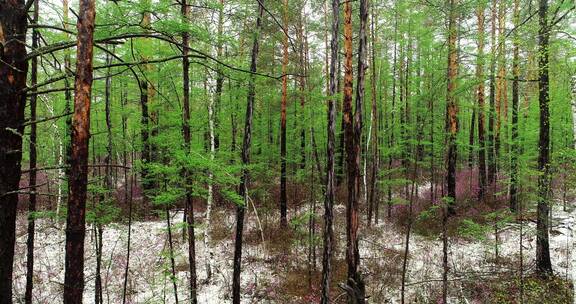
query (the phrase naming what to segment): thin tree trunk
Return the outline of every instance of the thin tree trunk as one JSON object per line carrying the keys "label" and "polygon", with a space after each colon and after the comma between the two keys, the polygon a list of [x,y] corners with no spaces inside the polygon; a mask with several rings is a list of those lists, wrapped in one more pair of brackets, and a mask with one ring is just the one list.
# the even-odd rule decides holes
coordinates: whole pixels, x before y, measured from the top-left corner
{"label": "thin tree trunk", "polygon": [[[306,79],[307,75],[306,62],[306,54],[307,56],[306,47],[306,38],[304,31],[304,22],[303,18],[305,18],[301,10],[299,18],[299,27],[297,31],[298,35],[299,43],[299,49],[300,71],[301,75],[298,80],[300,88],[300,111],[303,119],[305,114],[306,88]],[[306,132],[306,127],[302,124],[300,132],[300,147],[301,151],[300,164],[300,169],[304,171],[306,164],[306,140],[305,136]]]}
{"label": "thin tree trunk", "polygon": [[474,162],[474,153],[475,133],[475,132],[476,110],[477,112],[476,107],[473,106],[470,125],[469,139],[469,143],[468,164],[468,168],[471,170],[473,168]]}
{"label": "thin tree trunk", "polygon": [[[519,65],[519,35],[516,30],[513,37],[513,55],[512,70],[513,74],[512,93],[512,129],[511,140],[512,146],[510,175],[511,179],[510,184],[510,210],[513,212],[517,212],[518,206],[518,158],[519,154],[518,131],[518,115],[519,93],[519,78],[520,74]],[[519,0],[514,0],[514,15],[513,20],[515,27],[519,26],[520,16]]]}
{"label": "thin tree trunk", "polygon": [[71,171],[69,190],[67,223],[66,234],[66,247],[64,293],[64,304],[82,303],[82,297],[84,286],[84,250],[85,228],[85,214],[87,187],[88,161],[88,151],[90,132],[90,105],[92,81],[93,36],[95,21],[95,5],[94,0],[80,0],[79,16],[77,26],[77,58],[75,84],[74,109],[73,121]]}
{"label": "thin tree trunk", "polygon": [[551,177],[550,166],[550,135],[549,112],[549,39],[550,35],[547,17],[548,8],[548,4],[547,0],[539,0],[539,27],[538,38],[539,58],[538,62],[539,82],[539,98],[540,120],[539,147],[538,168],[541,173],[538,179],[538,188],[539,196],[537,208],[537,221],[536,264],[539,276],[546,277],[552,275],[552,269],[549,245],[549,224],[548,220]]}
{"label": "thin tree trunk", "polygon": [[456,10],[457,0],[449,0],[448,53],[448,66],[447,105],[446,114],[448,137],[447,165],[446,184],[448,200],[445,204],[443,215],[443,222],[442,227],[443,233],[443,282],[442,295],[443,303],[447,303],[447,280],[449,268],[448,267],[448,248],[447,224],[449,216],[455,214],[454,206],[456,198],[456,170],[457,150],[456,141],[458,130],[458,120],[457,115],[458,109],[455,96],[458,65],[458,56],[456,47],[457,35],[457,28],[456,23],[457,15]]}
{"label": "thin tree trunk", "polygon": [[[210,243],[211,243],[210,236],[211,214],[214,197],[213,192],[213,175],[212,171],[208,171],[208,191],[206,211],[205,218],[205,223],[206,227],[204,230],[204,245],[208,256],[206,260],[206,270],[207,276],[206,281],[209,283],[212,275],[212,268],[214,256],[214,253]],[[215,101],[209,97],[208,112],[209,131],[210,145],[210,154],[209,158],[211,163],[215,162],[214,161],[216,150],[215,127],[214,109]],[[216,100],[219,97],[215,97]]]}
{"label": "thin tree trunk", "polygon": [[[489,129],[487,151],[488,166],[487,177],[490,186],[494,186],[496,179],[496,166],[495,143],[495,134],[496,130],[495,123],[495,85],[496,53],[496,18],[497,20],[496,8],[497,0],[492,0],[491,13],[491,51],[490,64],[489,103]],[[491,189],[492,193],[495,189]]]}
{"label": "thin tree trunk", "polygon": [[[398,61],[397,54],[398,23],[398,12],[397,3],[395,3],[394,40],[393,62],[392,81],[392,103],[390,111],[391,115],[390,120],[389,136],[388,147],[389,150],[392,150],[394,143],[395,114],[396,91],[396,87],[397,61]],[[387,217],[391,219],[392,207],[392,175],[393,155],[389,151],[388,155],[387,194]]]}
{"label": "thin tree trunk", "polygon": [[476,77],[478,81],[477,93],[478,123],[478,137],[479,149],[478,153],[479,171],[479,192],[478,194],[479,200],[483,200],[485,195],[487,182],[486,171],[486,153],[485,130],[485,107],[484,103],[485,99],[484,90],[484,35],[485,9],[484,4],[480,3],[477,8],[478,30],[478,55],[476,65]]}
{"label": "thin tree trunk", "polygon": [[336,109],[335,104],[338,100],[334,97],[336,94],[336,78],[339,44],[339,15],[340,7],[339,0],[332,0],[332,16],[330,58],[329,87],[328,95],[327,130],[327,152],[326,183],[324,205],[323,251],[322,270],[322,281],[321,304],[326,304],[330,303],[330,284],[332,268],[331,264],[333,241],[333,207],[335,196],[335,129]]}
{"label": "thin tree trunk", "polygon": [[169,256],[171,268],[171,278],[170,278],[173,284],[173,289],[174,293],[175,303],[178,304],[177,279],[175,268],[174,252],[172,235],[170,217],[169,209],[170,208],[166,207],[165,214],[166,214],[167,228],[167,232],[169,248]]}
{"label": "thin tree trunk", "polygon": [[[376,64],[376,49],[375,22],[374,7],[372,6],[371,26],[370,30],[372,43],[371,58],[371,116],[372,125],[369,129],[374,130],[374,139],[372,147],[373,151],[371,171],[370,188],[370,194],[368,204],[368,226],[371,226],[373,212],[375,208],[376,185],[379,162],[379,138],[378,134],[379,126],[379,121],[377,105],[376,88],[377,71]],[[368,151],[368,142],[366,151]]]}
{"label": "thin tree trunk", "polygon": [[457,39],[456,14],[456,0],[450,0],[449,25],[449,29],[448,46],[449,50],[448,55],[448,73],[447,96],[447,107],[446,111],[447,117],[448,138],[447,149],[447,174],[446,178],[447,192],[449,200],[448,205],[449,216],[455,213],[454,208],[456,197],[456,171],[457,149],[457,145],[456,141],[458,132],[458,108],[455,97],[458,66],[458,62],[456,44]]}
{"label": "thin tree trunk", "polygon": [[[190,276],[189,281],[190,303],[197,304],[197,283],[196,260],[194,221],[194,210],[191,197],[190,189],[186,188],[186,214],[188,241],[188,257]],[[183,56],[182,74],[183,80],[183,134],[186,153],[190,153],[191,132],[190,131],[190,105],[189,101],[190,89],[189,85],[190,81],[189,74],[189,60],[187,56],[189,51],[188,47],[189,41],[189,33],[185,31],[182,34],[182,42],[184,46],[182,50]],[[190,7],[187,1],[183,0],[181,7],[181,12],[184,22],[188,23],[190,16]],[[185,171],[184,173],[188,185],[190,172]]]}
{"label": "thin tree trunk", "polygon": [[[401,291],[401,304],[405,303],[406,276],[408,269],[408,265],[409,249],[411,232],[413,224],[413,206],[415,194],[417,195],[416,181],[418,168],[418,157],[416,154],[416,160],[413,167],[411,191],[409,199],[409,203],[408,224],[407,226],[404,251],[402,268]],[[418,132],[418,142],[416,147],[420,146],[420,141],[421,135],[420,131],[416,131]]]}
{"label": "thin tree trunk", "polygon": [[[126,304],[126,298],[128,281],[128,277],[130,258],[130,254],[132,219],[133,208],[132,200],[133,194],[132,192],[133,188],[132,186],[134,178],[133,175],[129,183],[128,175],[127,138],[126,134],[127,124],[127,117],[124,112],[127,102],[127,92],[123,92],[121,105],[122,107],[122,135],[124,146],[123,156],[124,170],[124,190],[125,194],[124,196],[125,204],[128,203],[128,226],[127,247],[126,262],[124,270],[123,287],[122,300],[122,304]],[[130,187],[130,192],[128,195],[128,187]],[[132,158],[131,164],[133,164],[133,160]],[[133,151],[130,155],[133,156]],[[133,145],[132,149],[135,147]]]}
{"label": "thin tree trunk", "polygon": [[[247,101],[246,115],[242,151],[242,160],[243,170],[238,192],[243,199],[242,204],[237,206],[236,219],[235,245],[233,267],[233,304],[240,304],[240,292],[241,287],[240,282],[242,250],[242,245],[245,209],[248,203],[249,172],[247,167],[250,163],[250,153],[252,132],[252,124],[254,107],[255,93],[255,83],[254,74],[251,74],[249,78]],[[257,72],[257,61],[259,50],[259,36],[262,25],[262,21],[264,9],[263,4],[264,0],[257,0],[258,4],[258,13],[256,21],[256,26],[251,55],[250,71],[253,73]]]}
{"label": "thin tree trunk", "polygon": [[[224,83],[224,75],[222,72],[222,68],[219,64],[217,71],[216,80],[215,95],[215,99],[213,107],[214,115],[214,140],[215,150],[218,150],[220,146],[220,138],[219,134],[220,120],[220,109],[222,101],[222,91]],[[223,56],[223,36],[224,14],[224,0],[220,0],[220,7],[218,13],[217,43],[216,49],[217,55],[217,60],[222,60]]]}
{"label": "thin tree trunk", "polygon": [[[35,226],[36,198],[36,181],[37,153],[36,149],[37,137],[37,124],[31,124],[30,132],[29,153],[29,168],[31,169],[29,175],[29,183],[30,191],[28,209],[28,227],[26,273],[25,304],[31,304],[32,300],[34,265],[34,246]],[[38,61],[36,56],[31,61],[31,76],[30,83],[33,88],[37,83]],[[30,98],[30,121],[36,121],[37,95],[33,94]],[[38,24],[39,10],[39,0],[34,0],[34,11],[32,21],[34,24]],[[38,48],[38,33],[35,27],[32,33],[32,49]],[[36,89],[32,89],[32,93],[36,92]]]}
{"label": "thin tree trunk", "polygon": [[[281,169],[280,184],[280,226],[286,228],[287,226],[287,211],[286,166],[286,113],[287,93],[288,75],[287,77],[288,53],[288,37],[286,33],[283,38],[283,49],[282,72],[283,76],[282,81],[281,117],[280,148]],[[288,28],[288,0],[284,0],[283,13],[284,28]]]}

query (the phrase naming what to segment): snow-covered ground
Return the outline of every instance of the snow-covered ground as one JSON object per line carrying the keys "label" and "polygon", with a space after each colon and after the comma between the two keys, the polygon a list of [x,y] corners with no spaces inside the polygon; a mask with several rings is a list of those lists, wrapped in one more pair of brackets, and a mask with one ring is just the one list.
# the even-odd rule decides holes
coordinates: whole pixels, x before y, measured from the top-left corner
{"label": "snow-covered ground", "polygon": [[[133,222],[130,265],[127,303],[175,303],[172,283],[169,278],[170,264],[168,257],[167,230],[165,220]],[[391,224],[384,222],[372,228],[369,234],[363,235],[360,244],[363,272],[369,277],[367,294],[373,295],[371,303],[398,303],[400,298],[399,277],[391,278],[390,274],[378,272],[370,267],[376,263],[383,269],[401,269],[405,236]],[[64,277],[64,230],[49,220],[40,219],[37,223],[35,250],[35,303],[61,303]],[[200,303],[221,303],[230,302],[232,269],[234,216],[219,209],[213,217],[228,233],[228,237],[213,242],[214,252],[214,267],[212,280],[207,284],[205,267],[206,251],[201,238],[204,225],[197,226],[197,241],[196,245]],[[435,301],[433,296],[438,294],[442,270],[442,244],[440,239],[432,239],[413,234],[411,238],[406,293],[409,303],[423,298],[426,303]],[[243,292],[243,303],[287,303],[272,301],[281,277],[278,271],[278,261],[272,258],[272,254],[259,241],[244,245],[242,278]],[[490,233],[484,241],[451,240],[449,250],[450,278],[454,283],[450,287],[450,293],[454,303],[462,302],[463,294],[462,285],[457,283],[462,277],[492,275],[497,271],[508,271],[494,265],[494,242],[490,240],[494,233]],[[105,303],[122,303],[123,278],[126,259],[127,225],[112,224],[105,227],[102,272]],[[552,260],[556,274],[571,279],[576,277],[574,256],[569,254],[576,249],[573,237],[576,211],[565,212],[558,208],[554,208],[550,241]],[[173,227],[179,301],[184,302],[188,297],[188,271],[187,242],[182,239],[181,228]],[[16,297],[23,298],[25,282],[26,222],[22,215],[18,223],[14,288]],[[518,259],[519,243],[519,224],[509,224],[499,235],[499,255],[501,259],[511,258]],[[86,239],[85,273],[86,283],[84,299],[87,304],[93,302],[95,255],[93,234],[90,229]],[[524,223],[524,252],[525,270],[533,267],[536,241],[533,223]],[[258,228],[254,215],[251,211],[247,216],[247,232]],[[173,223],[181,222],[182,213],[173,213]],[[302,264],[306,262],[305,251],[302,246],[296,250],[301,251]],[[342,213],[345,207],[338,205],[335,209],[337,213]],[[336,232],[341,231],[344,223],[337,223]],[[306,303],[306,300],[294,298],[294,303]],[[321,248],[317,256],[321,264]],[[202,212],[197,218],[201,222]]]}

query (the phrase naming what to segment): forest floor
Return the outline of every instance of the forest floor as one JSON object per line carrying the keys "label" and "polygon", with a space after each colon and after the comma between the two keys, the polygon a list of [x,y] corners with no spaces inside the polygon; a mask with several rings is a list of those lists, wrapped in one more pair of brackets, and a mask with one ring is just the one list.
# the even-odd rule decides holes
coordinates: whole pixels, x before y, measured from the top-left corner
{"label": "forest floor", "polygon": [[[275,215],[256,214],[250,205],[246,224],[242,271],[242,303],[318,303],[322,248],[320,215],[316,228],[316,263],[308,264],[309,245],[307,219],[305,207],[291,221],[291,233],[275,229]],[[449,254],[450,303],[519,303],[519,228],[519,223],[508,223],[499,228],[497,259],[493,231],[482,231],[479,238],[450,237]],[[573,296],[569,281],[575,277],[575,247],[573,232],[576,216],[576,207],[565,213],[560,207],[553,207],[550,243],[553,266],[557,280],[543,284],[533,277],[535,249],[535,224],[531,221],[524,221],[523,260],[523,287],[524,303],[568,303]],[[127,298],[129,303],[174,303],[174,288],[169,276],[171,269],[168,250],[166,221],[160,220],[134,221],[132,228],[131,254]],[[396,224],[382,219],[379,224],[362,228],[360,247],[362,269],[371,303],[399,303],[401,278],[406,232]],[[203,242],[203,210],[197,211],[196,243],[199,284],[199,303],[230,303],[233,253],[234,212],[221,208],[215,208],[211,232],[214,260],[213,277],[206,283],[206,267],[207,252]],[[60,303],[63,289],[65,232],[63,226],[47,219],[38,219],[35,248],[34,303]],[[438,234],[424,235],[415,228],[410,239],[410,251],[407,264],[406,303],[438,303],[441,290],[442,264],[442,243]],[[102,275],[104,290],[104,303],[122,303],[123,278],[126,261],[127,226],[123,224],[110,224],[105,226]],[[188,300],[188,279],[187,244],[182,235],[182,212],[173,212],[172,216],[175,263],[177,276],[178,297],[181,303]],[[335,303],[345,303],[345,297],[337,283],[342,282],[346,274],[344,258],[345,236],[345,206],[338,203],[335,207],[336,255],[333,264],[333,297]],[[14,286],[16,299],[22,299],[25,285],[26,219],[22,214],[18,220]],[[84,298],[86,303],[93,303],[95,270],[94,237],[92,229],[86,239],[85,275],[86,283]],[[322,212],[321,204],[317,204],[318,215]]]}

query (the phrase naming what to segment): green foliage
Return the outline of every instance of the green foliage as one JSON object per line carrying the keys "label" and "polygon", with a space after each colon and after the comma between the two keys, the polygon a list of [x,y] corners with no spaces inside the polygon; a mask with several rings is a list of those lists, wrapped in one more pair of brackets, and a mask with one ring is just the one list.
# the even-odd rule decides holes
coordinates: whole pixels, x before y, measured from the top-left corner
{"label": "green foliage", "polygon": [[468,219],[464,219],[461,223],[458,229],[458,234],[464,237],[475,240],[486,241],[486,234],[491,230],[490,226],[483,225]]}

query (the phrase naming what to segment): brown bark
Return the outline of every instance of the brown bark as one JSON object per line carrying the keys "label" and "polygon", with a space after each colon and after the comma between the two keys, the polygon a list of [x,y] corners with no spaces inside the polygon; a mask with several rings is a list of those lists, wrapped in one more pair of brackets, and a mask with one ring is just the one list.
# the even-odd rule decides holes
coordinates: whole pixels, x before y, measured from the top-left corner
{"label": "brown bark", "polygon": [[[141,111],[142,115],[141,120],[141,133],[142,149],[141,156],[142,166],[141,170],[142,186],[144,194],[144,199],[148,201],[148,193],[153,187],[153,183],[148,175],[149,171],[148,166],[153,159],[153,146],[150,139],[154,123],[154,113],[150,113],[149,108],[152,97],[152,85],[144,75],[140,82],[140,95]],[[143,12],[142,17],[141,26],[147,31],[150,26],[150,12]],[[148,59],[144,55],[140,60],[146,63]],[[149,70],[149,66],[145,63],[143,70],[145,71]],[[142,4],[146,4],[148,0],[142,0]]]}
{"label": "brown bark", "polygon": [[496,172],[499,170],[498,165],[498,161],[500,154],[501,141],[500,136],[503,125],[503,122],[506,118],[507,114],[506,80],[506,73],[505,42],[505,1],[498,1],[498,36],[496,50],[497,48],[497,61],[498,69],[495,92],[495,100],[496,124],[494,138],[494,146],[496,165]]}
{"label": "brown bark", "polygon": [[[26,102],[26,95],[22,92],[26,85],[26,81],[28,65],[25,59],[26,55],[25,42],[18,39],[25,39],[27,27],[27,13],[24,9],[24,1],[2,1],[0,5],[0,42],[3,46],[0,56],[0,174],[0,230],[0,289],[0,303],[12,303],[12,278],[14,253],[16,212],[18,195],[14,192],[18,190],[21,172],[22,146],[22,138],[25,106]],[[13,191],[13,194],[6,194]],[[16,39],[8,37],[17,37]]]}
{"label": "brown bark", "polygon": [[446,117],[448,133],[447,152],[446,184],[448,201],[443,209],[442,225],[443,253],[443,282],[442,295],[443,303],[447,303],[447,279],[449,270],[448,265],[448,252],[447,247],[448,245],[447,224],[449,216],[455,213],[454,206],[456,198],[456,173],[457,145],[456,141],[458,130],[458,108],[455,97],[457,73],[458,69],[458,56],[456,47],[457,33],[456,21],[457,17],[456,8],[457,0],[449,0],[448,41],[448,59],[447,100]]}
{"label": "brown bark", "polygon": [[326,304],[330,303],[330,282],[332,269],[331,264],[333,240],[333,207],[335,196],[335,132],[336,108],[335,104],[338,100],[333,97],[337,94],[336,87],[336,78],[339,44],[339,15],[340,7],[339,0],[332,0],[332,16],[333,16],[331,29],[332,33],[330,52],[330,66],[328,99],[327,128],[327,157],[326,180],[326,188],[324,202],[324,224],[323,239],[322,284],[321,303]]}
{"label": "brown bark", "polygon": [[453,215],[454,211],[453,205],[456,199],[456,173],[457,145],[456,141],[458,130],[458,108],[455,97],[458,65],[457,51],[456,46],[457,37],[456,18],[456,0],[450,0],[450,4],[448,36],[448,65],[447,103],[446,113],[447,117],[448,138],[447,147],[447,172],[446,179],[447,195],[449,199],[448,206],[448,213]]}
{"label": "brown bark", "polygon": [[[34,265],[34,248],[35,226],[34,213],[36,210],[36,180],[37,174],[36,170],[30,170],[29,177],[29,183],[30,191],[28,209],[28,227],[27,250],[25,304],[31,304],[32,300]],[[37,157],[36,147],[37,137],[37,124],[32,124],[30,128],[29,157],[29,169],[36,169]],[[37,83],[38,62],[35,56],[31,61],[31,80],[30,78],[31,87],[34,87]],[[36,121],[37,95],[31,95],[30,100],[30,121]],[[39,2],[36,0],[34,2],[34,11],[32,21],[34,24],[38,24],[39,10]],[[35,49],[38,47],[39,34],[34,27],[32,34],[32,48]],[[36,91],[33,88],[32,92]]]}
{"label": "brown bark", "polygon": [[478,153],[479,171],[479,192],[478,194],[479,200],[483,200],[486,189],[487,182],[486,171],[486,157],[485,122],[485,117],[484,72],[484,27],[485,17],[484,15],[485,9],[483,4],[479,4],[477,9],[478,29],[478,55],[476,65],[476,77],[478,81],[477,93],[478,123],[478,139],[479,149]]}
{"label": "brown bark", "polygon": [[256,21],[256,26],[251,55],[250,74],[249,79],[247,101],[246,113],[242,151],[242,158],[243,172],[238,190],[240,195],[243,199],[242,204],[237,206],[236,219],[235,245],[233,267],[233,304],[240,304],[240,292],[241,287],[240,282],[242,250],[242,245],[245,209],[248,202],[249,171],[247,167],[250,163],[250,154],[252,131],[252,124],[254,107],[255,93],[255,83],[254,74],[257,70],[257,60],[259,52],[259,36],[262,25],[262,21],[264,9],[263,4],[264,0],[257,0],[258,4],[258,13]]}
{"label": "brown bark", "polygon": [[347,221],[347,243],[346,258],[348,269],[347,283],[348,303],[365,303],[365,289],[363,280],[359,271],[360,258],[358,244],[360,185],[361,144],[362,132],[362,114],[364,94],[364,80],[366,65],[365,61],[367,41],[366,32],[368,9],[366,0],[360,0],[360,13],[357,86],[354,115],[352,115],[352,93],[353,89],[352,60],[352,10],[350,2],[345,2],[344,21],[344,33],[345,41],[344,45],[345,55],[344,102],[345,141],[346,147],[347,170],[348,176],[347,183],[348,193],[346,217]]}
{"label": "brown bark", "polygon": [[[195,245],[194,212],[190,190],[186,188],[186,214],[188,241],[188,258],[190,275],[189,280],[190,303],[197,303],[197,281]],[[190,123],[190,103],[189,99],[190,91],[189,82],[190,84],[189,71],[190,62],[187,56],[189,52],[188,46],[189,44],[189,33],[185,31],[182,34],[182,43],[184,47],[182,50],[183,58],[182,70],[183,88],[183,137],[185,145],[185,153],[189,153],[191,140]],[[187,1],[183,0],[181,7],[181,12],[184,22],[189,22],[190,14],[190,7]],[[183,172],[187,180],[188,185],[190,172]]]}
{"label": "brown bark", "polygon": [[494,186],[496,179],[496,163],[497,161],[495,151],[495,134],[496,130],[495,121],[495,87],[496,51],[496,27],[497,11],[496,6],[497,2],[496,0],[492,0],[491,13],[491,47],[490,66],[489,101],[489,120],[488,127],[489,131],[488,133],[487,154],[488,166],[487,175],[488,183],[492,186]]}
{"label": "brown bark", "polygon": [[475,133],[476,112],[476,107],[473,107],[472,112],[470,124],[469,139],[469,145],[468,162],[468,166],[471,170],[474,164],[474,153]]}
{"label": "brown bark", "polygon": [[550,35],[547,17],[548,11],[548,0],[539,0],[539,23],[538,42],[539,56],[538,60],[539,88],[539,104],[540,120],[539,147],[538,168],[541,173],[538,179],[538,190],[539,196],[537,208],[537,223],[536,262],[538,275],[545,277],[552,275],[552,269],[549,245],[549,203],[551,182],[550,161],[550,133],[549,110],[549,39]]}
{"label": "brown bark", "polygon": [[[281,171],[280,182],[280,226],[285,228],[287,225],[287,220],[286,216],[287,210],[286,175],[286,114],[287,92],[287,85],[288,79],[287,75],[288,55],[288,37],[286,32],[283,38],[283,49],[282,72],[283,76],[282,81],[281,117],[280,144]],[[288,25],[288,0],[283,0],[283,14],[284,28],[287,29]]]}
{"label": "brown bark", "polygon": [[90,104],[92,81],[93,37],[95,17],[95,5],[93,0],[80,0],[79,17],[77,25],[77,57],[75,87],[72,141],[71,173],[69,187],[68,209],[66,235],[65,279],[64,284],[64,304],[82,303],[82,296],[84,285],[84,249],[85,227],[85,213],[88,167],[88,151],[90,132]]}

